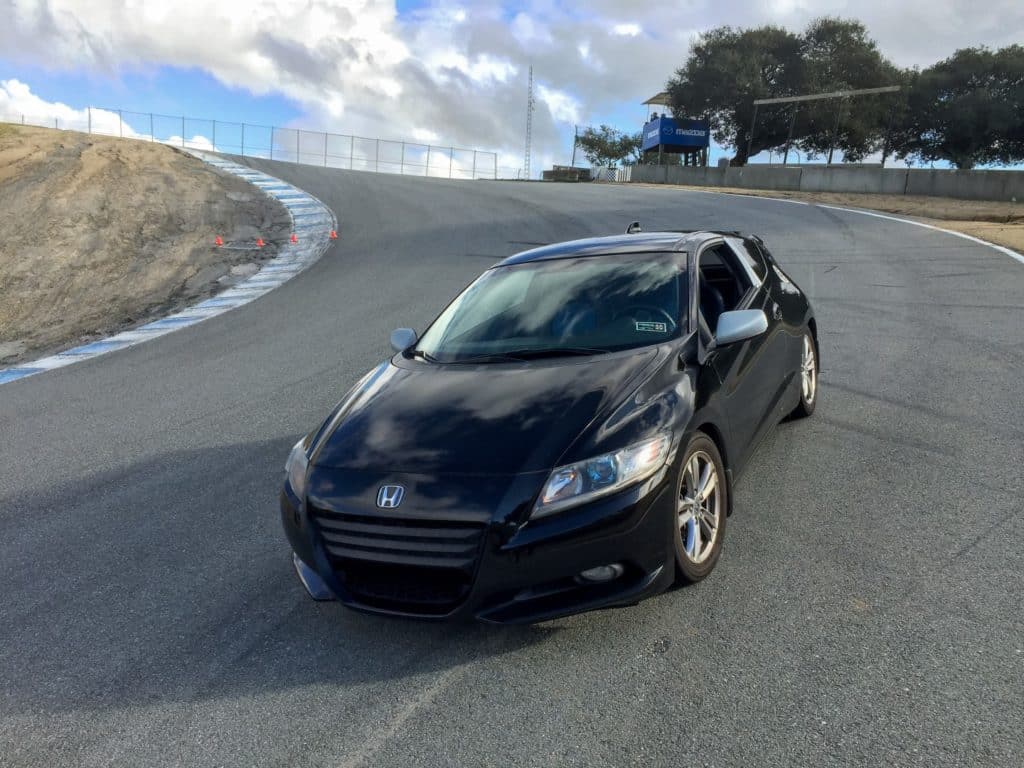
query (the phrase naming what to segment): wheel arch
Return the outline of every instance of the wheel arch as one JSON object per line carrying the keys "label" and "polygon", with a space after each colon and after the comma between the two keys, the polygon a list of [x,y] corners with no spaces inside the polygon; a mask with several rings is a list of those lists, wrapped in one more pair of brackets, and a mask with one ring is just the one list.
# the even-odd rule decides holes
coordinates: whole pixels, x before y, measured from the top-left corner
{"label": "wheel arch", "polygon": [[696,427],[694,433],[699,432],[707,435],[715,445],[722,459],[725,469],[726,480],[728,485],[727,502],[728,502],[727,515],[731,515],[734,509],[733,494],[734,481],[732,467],[723,434],[719,427],[712,422],[708,421]]}

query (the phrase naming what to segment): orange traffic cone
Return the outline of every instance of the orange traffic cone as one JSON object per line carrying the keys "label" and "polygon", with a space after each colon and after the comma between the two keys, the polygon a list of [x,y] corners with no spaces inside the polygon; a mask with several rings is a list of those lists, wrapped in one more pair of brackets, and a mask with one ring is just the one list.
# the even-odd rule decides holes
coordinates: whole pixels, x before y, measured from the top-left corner
{"label": "orange traffic cone", "polygon": [[291,244],[296,244],[298,241],[297,235],[294,233],[292,233],[290,239]]}
{"label": "orange traffic cone", "polygon": [[263,248],[265,244],[264,239],[263,241],[262,237],[258,237],[256,241],[256,246],[259,248]]}
{"label": "orange traffic cone", "polygon": [[221,236],[217,235],[215,238],[215,247],[222,247],[223,245],[223,240]]}
{"label": "orange traffic cone", "polygon": [[338,239],[338,236],[336,231],[332,229],[330,232],[329,239],[334,240]]}

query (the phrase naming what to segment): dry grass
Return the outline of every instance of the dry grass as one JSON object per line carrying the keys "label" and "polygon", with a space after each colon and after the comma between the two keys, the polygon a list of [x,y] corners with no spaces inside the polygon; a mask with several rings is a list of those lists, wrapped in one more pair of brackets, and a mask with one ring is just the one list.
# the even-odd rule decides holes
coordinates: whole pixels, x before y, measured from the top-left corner
{"label": "dry grass", "polygon": [[208,294],[234,264],[272,255],[212,248],[214,237],[254,239],[257,231],[269,240],[286,238],[287,212],[241,180],[216,171],[197,159],[163,145],[40,128],[0,125],[0,256],[0,363],[8,364],[144,322],[155,315]]}

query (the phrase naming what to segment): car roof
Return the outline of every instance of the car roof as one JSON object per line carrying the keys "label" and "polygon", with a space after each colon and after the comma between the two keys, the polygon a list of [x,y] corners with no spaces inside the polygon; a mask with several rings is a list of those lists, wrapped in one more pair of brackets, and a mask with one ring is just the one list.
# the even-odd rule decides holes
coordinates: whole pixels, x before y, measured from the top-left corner
{"label": "car roof", "polygon": [[691,231],[660,231],[571,240],[547,245],[518,253],[499,262],[496,266],[505,266],[547,260],[649,252],[690,250],[705,240],[721,236],[743,236],[736,232],[699,230]]}

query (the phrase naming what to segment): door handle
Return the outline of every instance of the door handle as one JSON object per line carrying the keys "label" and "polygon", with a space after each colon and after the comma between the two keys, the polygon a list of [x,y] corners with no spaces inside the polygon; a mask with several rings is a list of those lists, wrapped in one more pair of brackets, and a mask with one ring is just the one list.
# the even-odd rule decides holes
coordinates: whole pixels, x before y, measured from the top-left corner
{"label": "door handle", "polygon": [[772,307],[772,316],[775,321],[781,320],[782,316],[782,312],[780,306],[776,303],[773,302]]}

